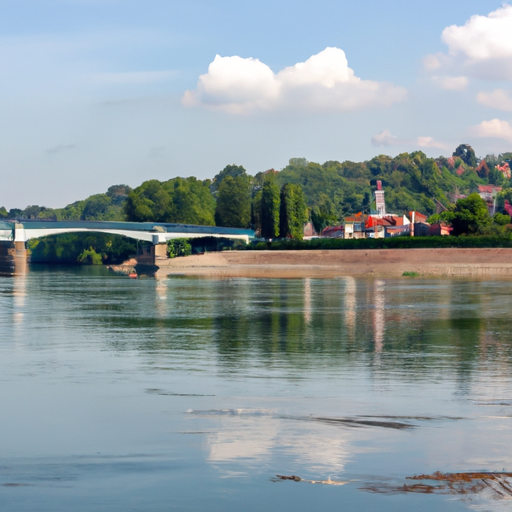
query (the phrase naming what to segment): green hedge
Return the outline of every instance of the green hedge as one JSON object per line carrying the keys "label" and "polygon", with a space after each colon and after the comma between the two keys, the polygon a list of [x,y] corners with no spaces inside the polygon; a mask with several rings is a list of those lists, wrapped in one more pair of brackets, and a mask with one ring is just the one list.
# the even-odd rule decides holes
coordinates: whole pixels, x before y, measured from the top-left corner
{"label": "green hedge", "polygon": [[172,239],[168,241],[167,246],[167,257],[172,258],[178,257],[192,255],[192,247],[188,239],[176,238],[177,239]]}
{"label": "green hedge", "polygon": [[382,239],[342,239],[320,238],[309,240],[285,240],[270,242],[259,242],[246,247],[250,250],[325,250],[334,249],[338,250],[345,249],[392,249],[415,248],[512,248],[512,237],[508,236],[480,236],[476,237],[462,236],[458,237],[450,236],[424,237],[397,237]]}

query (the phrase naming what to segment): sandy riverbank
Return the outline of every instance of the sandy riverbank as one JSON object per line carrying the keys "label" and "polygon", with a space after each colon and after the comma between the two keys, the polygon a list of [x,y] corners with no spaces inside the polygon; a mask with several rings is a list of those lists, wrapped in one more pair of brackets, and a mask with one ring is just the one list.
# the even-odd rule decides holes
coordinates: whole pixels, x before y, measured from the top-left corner
{"label": "sandy riverbank", "polygon": [[230,251],[170,259],[159,259],[156,263],[159,267],[157,276],[174,275],[198,275],[218,277],[331,277],[348,275],[359,276],[394,277],[402,276],[404,272],[415,272],[422,276],[512,277],[512,249],[493,248],[495,249],[402,249],[356,250],[274,251]]}

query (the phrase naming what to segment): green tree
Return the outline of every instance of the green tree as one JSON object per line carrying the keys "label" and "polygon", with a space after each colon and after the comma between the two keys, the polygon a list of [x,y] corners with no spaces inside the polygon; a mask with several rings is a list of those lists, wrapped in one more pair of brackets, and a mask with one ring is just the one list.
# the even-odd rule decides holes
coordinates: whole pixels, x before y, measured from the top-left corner
{"label": "green tree", "polygon": [[81,216],[81,220],[107,220],[109,210],[111,206],[112,202],[111,198],[105,194],[98,194],[88,198],[85,203]]}
{"label": "green tree", "polygon": [[319,194],[318,203],[313,206],[311,210],[311,219],[315,229],[319,234],[326,226],[337,224],[341,219],[341,215],[337,214],[335,206],[329,197],[325,194]]}
{"label": "green tree", "polygon": [[279,222],[280,200],[280,192],[276,180],[276,171],[268,171],[265,175],[261,192],[261,234],[262,238],[271,239],[279,237]]}
{"label": "green tree", "polygon": [[290,166],[299,167],[307,167],[308,163],[308,162],[306,158],[290,158],[289,160],[289,164]]}
{"label": "green tree", "polygon": [[164,190],[160,181],[156,180],[148,180],[130,192],[125,205],[125,212],[128,219],[133,221],[142,222],[152,221],[157,222],[164,222],[170,213],[170,198],[168,193]]}
{"label": "green tree", "polygon": [[208,180],[202,181],[192,177],[187,178],[174,178],[163,183],[157,180],[148,180],[130,192],[124,206],[125,213],[128,220],[140,222],[157,222],[180,223],[203,225],[215,225],[214,217],[215,205],[215,200],[211,194],[209,189],[211,182]]}
{"label": "green tree", "polygon": [[234,177],[226,176],[222,181],[217,192],[217,202],[215,212],[215,219],[216,225],[221,226],[241,228],[245,228],[250,225],[251,213],[250,180],[246,175],[242,174]]}
{"label": "green tree", "polygon": [[111,199],[113,204],[118,205],[123,203],[127,198],[132,189],[128,185],[122,184],[114,185],[109,187],[106,193]]}
{"label": "green tree", "polygon": [[280,213],[279,232],[281,237],[292,238],[302,240],[303,236],[304,225],[307,220],[306,205],[301,185],[287,183],[281,188],[280,199]]}
{"label": "green tree", "polygon": [[464,163],[470,167],[476,167],[478,162],[476,157],[475,152],[471,146],[467,144],[461,144],[454,150],[453,156],[461,158]]}
{"label": "green tree", "polygon": [[192,247],[188,240],[189,239],[170,239],[167,244],[167,254],[169,258],[173,258],[178,257],[192,255]]}
{"label": "green tree", "polygon": [[233,165],[228,165],[219,173],[214,177],[210,186],[212,193],[216,194],[222,182],[225,178],[229,176],[235,178],[238,176],[247,176],[246,170],[243,166],[239,166],[235,164],[231,164]]}
{"label": "green tree", "polygon": [[103,263],[101,254],[99,254],[91,247],[87,248],[89,249],[84,249],[77,258],[77,262],[80,264],[99,265]]}
{"label": "green tree", "polygon": [[261,234],[261,208],[262,190],[260,189],[255,191],[251,204],[251,223],[252,227],[255,231],[259,231]]}
{"label": "green tree", "polygon": [[454,235],[469,234],[469,235],[482,234],[491,224],[491,220],[486,203],[477,193],[472,193],[466,198],[458,200],[453,210],[452,223]]}
{"label": "green tree", "polygon": [[506,181],[506,179],[502,173],[494,167],[489,171],[488,178],[489,184],[495,185],[497,186],[501,186],[505,185]]}
{"label": "green tree", "polygon": [[503,226],[511,223],[511,219],[510,215],[504,214],[498,212],[494,214],[493,221],[496,224]]}

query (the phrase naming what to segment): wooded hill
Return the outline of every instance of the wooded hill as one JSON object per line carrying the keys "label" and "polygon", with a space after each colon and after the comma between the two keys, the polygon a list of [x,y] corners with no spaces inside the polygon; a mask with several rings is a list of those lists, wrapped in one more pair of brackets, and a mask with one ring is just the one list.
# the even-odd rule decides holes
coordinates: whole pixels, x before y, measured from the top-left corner
{"label": "wooded hill", "polygon": [[[385,191],[388,212],[400,213],[414,209],[430,215],[443,208],[451,206],[462,195],[466,195],[477,190],[478,185],[494,184],[505,187],[499,198],[499,205],[506,198],[512,199],[512,181],[496,168],[512,158],[512,153],[478,159],[470,145],[460,145],[451,157],[428,158],[423,152],[404,153],[394,157],[380,155],[362,163],[329,161],[322,164],[310,162],[303,158],[291,158],[288,165],[280,171],[271,170],[279,189],[286,183],[301,185],[310,216],[317,229],[341,222],[346,215],[371,209],[372,192],[377,180],[381,180]],[[148,180],[133,190],[125,185],[112,185],[105,194],[97,194],[59,209],[31,206],[24,209],[0,210],[0,218],[38,218],[64,220],[122,220],[172,222],[243,227],[254,226],[257,221],[255,201],[262,189],[268,170],[250,177],[242,166],[229,165],[211,180],[199,180],[195,178],[174,178],[164,182]]]}

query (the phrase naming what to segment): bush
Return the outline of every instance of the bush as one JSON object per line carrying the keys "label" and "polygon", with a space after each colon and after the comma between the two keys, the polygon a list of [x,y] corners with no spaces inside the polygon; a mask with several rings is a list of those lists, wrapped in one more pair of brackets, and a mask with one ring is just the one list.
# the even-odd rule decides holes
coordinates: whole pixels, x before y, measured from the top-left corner
{"label": "bush", "polygon": [[77,258],[77,262],[80,264],[100,265],[104,264],[103,263],[101,255],[96,252],[92,247],[88,249],[83,250]]}
{"label": "bush", "polygon": [[192,247],[190,243],[189,243],[187,239],[173,239],[168,241],[167,246],[167,254],[169,258],[173,258],[183,256],[187,256],[192,254]]}
{"label": "bush", "polygon": [[295,240],[284,240],[265,243],[259,242],[249,248],[256,250],[342,250],[365,249],[393,249],[416,248],[477,248],[512,247],[512,238],[510,234],[499,236],[466,236],[410,237],[406,236],[381,239],[342,239],[320,238],[305,241]]}

